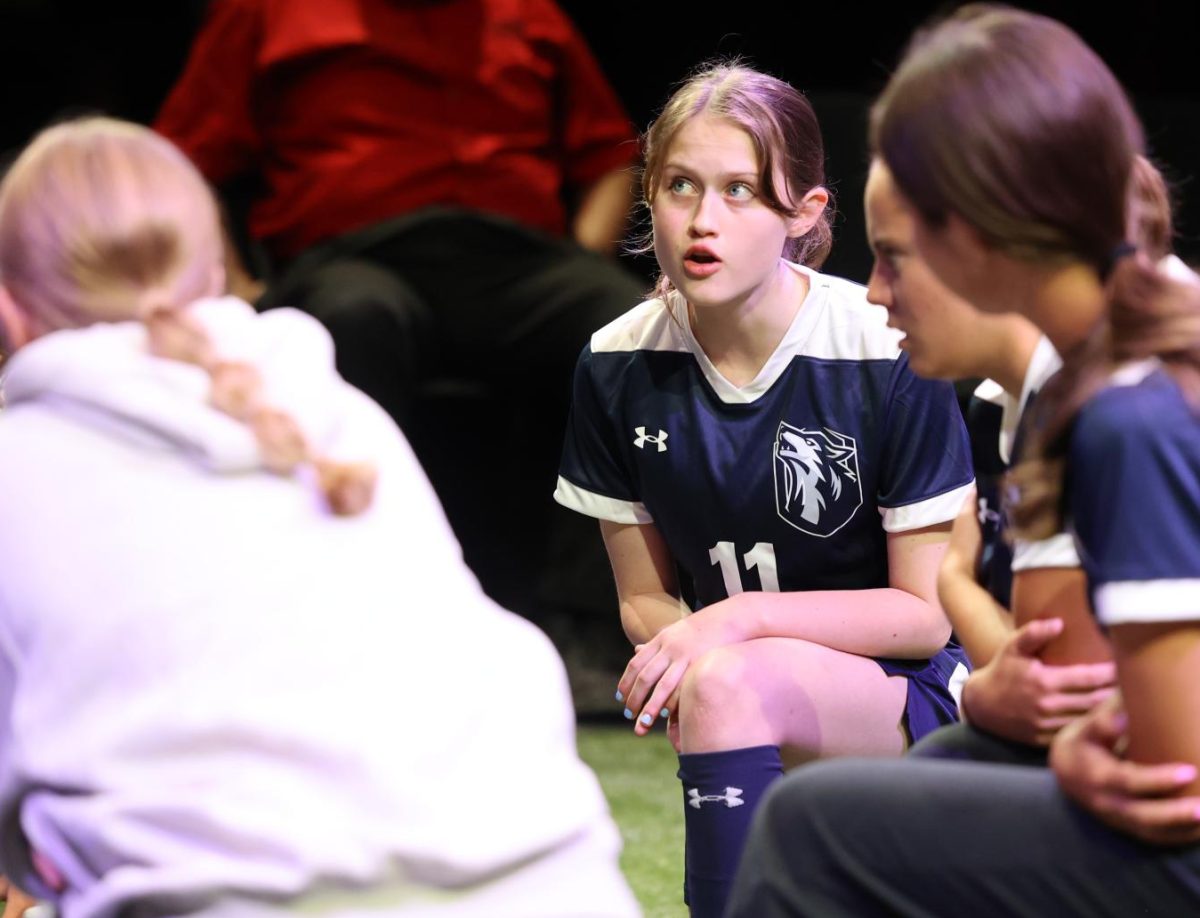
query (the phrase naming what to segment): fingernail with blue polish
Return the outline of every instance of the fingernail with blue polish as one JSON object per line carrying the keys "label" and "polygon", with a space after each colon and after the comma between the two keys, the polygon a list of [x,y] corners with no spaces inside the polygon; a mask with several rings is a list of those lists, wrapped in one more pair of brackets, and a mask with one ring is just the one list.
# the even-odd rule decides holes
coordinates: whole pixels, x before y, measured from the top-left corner
{"label": "fingernail with blue polish", "polygon": [[624,717],[628,720],[633,720],[633,712],[628,708],[624,708]]}
{"label": "fingernail with blue polish", "polygon": [[643,725],[648,727],[652,725],[654,719],[652,715],[648,712],[642,714],[639,719],[639,722]]}
{"label": "fingernail with blue polish", "polygon": [[624,702],[624,697],[623,695],[619,690],[615,692],[615,700],[618,702]]}
{"label": "fingernail with blue polish", "polygon": [[670,713],[667,708],[663,708],[660,712],[660,717],[664,719],[669,718]]}

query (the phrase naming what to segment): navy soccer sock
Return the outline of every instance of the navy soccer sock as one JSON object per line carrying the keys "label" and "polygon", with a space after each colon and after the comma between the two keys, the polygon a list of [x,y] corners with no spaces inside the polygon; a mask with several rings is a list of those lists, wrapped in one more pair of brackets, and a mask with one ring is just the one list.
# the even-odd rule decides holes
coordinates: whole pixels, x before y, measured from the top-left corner
{"label": "navy soccer sock", "polygon": [[685,821],[685,900],[690,907],[693,918],[720,918],[723,913],[753,814],[767,786],[783,773],[779,748],[775,746],[757,746],[720,752],[680,754],[678,776],[683,784]]}

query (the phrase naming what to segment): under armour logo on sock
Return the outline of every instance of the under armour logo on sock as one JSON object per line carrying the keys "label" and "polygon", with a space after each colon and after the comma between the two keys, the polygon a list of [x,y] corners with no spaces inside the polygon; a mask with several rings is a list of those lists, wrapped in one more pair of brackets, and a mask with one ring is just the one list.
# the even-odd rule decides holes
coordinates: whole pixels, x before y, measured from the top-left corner
{"label": "under armour logo on sock", "polygon": [[647,435],[645,426],[639,426],[634,429],[637,436],[633,444],[640,449],[644,449],[644,445],[648,442],[656,445],[659,453],[667,451],[666,441],[668,437],[668,433],[664,430],[660,429],[657,435]]}
{"label": "under armour logo on sock", "polygon": [[691,807],[699,809],[704,802],[724,802],[727,808],[731,808],[744,805],[745,801],[741,797],[743,789],[734,787],[726,787],[724,795],[701,795],[697,789],[693,788],[688,790],[688,803]]}

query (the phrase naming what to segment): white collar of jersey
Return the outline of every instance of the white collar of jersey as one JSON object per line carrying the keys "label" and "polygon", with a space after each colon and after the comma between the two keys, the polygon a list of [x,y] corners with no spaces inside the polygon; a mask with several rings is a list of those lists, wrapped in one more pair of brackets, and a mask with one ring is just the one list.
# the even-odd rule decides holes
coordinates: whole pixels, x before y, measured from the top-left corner
{"label": "white collar of jersey", "polygon": [[1019,399],[1015,400],[1006,392],[1002,403],[1003,409],[998,446],[998,450],[1001,460],[1008,466],[1011,462],[1011,450],[1019,422],[1032,394],[1039,390],[1045,383],[1062,365],[1061,358],[1047,337],[1043,335],[1038,341],[1026,370]]}
{"label": "white collar of jersey", "polygon": [[[808,293],[779,344],[752,381],[740,387],[734,386],[715,367],[695,338],[688,321],[679,322],[680,331],[688,349],[694,356],[704,376],[719,399],[726,404],[743,404],[753,402],[769,390],[784,372],[796,354],[801,352],[817,325],[822,311],[825,307],[825,292],[827,284],[823,275],[805,266],[789,262],[785,262],[791,268],[808,279]],[[686,318],[687,312],[681,297],[673,291],[671,296],[679,297],[673,305],[680,306],[676,314]]]}
{"label": "white collar of jersey", "polygon": [[1121,387],[1134,386],[1139,384],[1149,375],[1163,365],[1159,357],[1149,357],[1123,364],[1114,370],[1109,379],[1109,385]]}
{"label": "white collar of jersey", "polygon": [[1171,254],[1166,256],[1158,262],[1156,266],[1158,270],[1168,277],[1178,282],[1196,284],[1200,284],[1200,277],[1185,263],[1175,255]]}

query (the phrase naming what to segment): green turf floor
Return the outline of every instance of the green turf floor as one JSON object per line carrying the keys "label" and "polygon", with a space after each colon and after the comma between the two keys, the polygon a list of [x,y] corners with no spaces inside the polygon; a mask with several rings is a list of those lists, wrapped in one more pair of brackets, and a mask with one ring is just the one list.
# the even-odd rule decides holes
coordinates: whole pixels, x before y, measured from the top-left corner
{"label": "green turf floor", "polygon": [[584,725],[578,729],[579,754],[596,771],[624,840],[621,866],[647,918],[686,918],[687,912],[682,901],[683,824],[681,788],[675,775],[678,765],[676,755],[661,730],[643,738],[635,737],[630,726]]}

